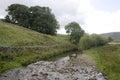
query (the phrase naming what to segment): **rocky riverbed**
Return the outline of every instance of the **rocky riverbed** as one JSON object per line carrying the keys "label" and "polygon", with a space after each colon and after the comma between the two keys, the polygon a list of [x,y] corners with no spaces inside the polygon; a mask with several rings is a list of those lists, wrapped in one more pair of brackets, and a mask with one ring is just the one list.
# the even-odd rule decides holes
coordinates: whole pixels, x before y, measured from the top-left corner
{"label": "rocky riverbed", "polygon": [[73,55],[62,58],[56,61],[41,61],[31,64],[26,67],[22,67],[11,70],[4,73],[0,78],[0,80],[106,80],[102,73],[98,71],[96,67],[94,65],[94,61],[90,58],[91,57],[85,54],[77,55],[78,54],[73,54]]}

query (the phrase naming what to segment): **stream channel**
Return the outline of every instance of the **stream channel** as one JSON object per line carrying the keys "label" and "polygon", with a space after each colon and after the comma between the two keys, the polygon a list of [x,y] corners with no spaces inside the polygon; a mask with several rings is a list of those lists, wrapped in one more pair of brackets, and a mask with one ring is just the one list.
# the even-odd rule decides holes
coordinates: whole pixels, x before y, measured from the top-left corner
{"label": "stream channel", "polygon": [[63,54],[58,57],[56,57],[52,58],[47,61],[39,61],[35,63],[33,63],[25,67],[22,67],[10,70],[4,73],[0,78],[0,80],[107,80],[104,75],[100,72],[99,71],[94,65],[94,61],[91,60],[89,56],[81,52],[73,52],[75,53],[70,54],[72,53],[66,53],[68,54],[64,55]]}

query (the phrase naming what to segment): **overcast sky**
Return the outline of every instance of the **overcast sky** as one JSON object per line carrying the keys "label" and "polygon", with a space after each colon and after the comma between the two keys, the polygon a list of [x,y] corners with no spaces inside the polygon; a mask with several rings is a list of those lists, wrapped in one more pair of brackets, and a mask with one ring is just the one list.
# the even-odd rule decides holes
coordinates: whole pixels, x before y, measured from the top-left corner
{"label": "overcast sky", "polygon": [[59,29],[58,33],[65,33],[64,26],[70,22],[74,21],[78,22],[81,26],[86,32],[91,34],[92,33],[102,33],[111,32],[120,31],[120,0],[0,0],[0,18],[2,18],[6,15],[5,8],[6,10],[8,6],[14,3],[25,4],[23,5],[32,6],[38,5],[41,6],[47,6],[51,8],[53,13],[55,14],[56,18],[58,21],[60,25],[60,31]]}

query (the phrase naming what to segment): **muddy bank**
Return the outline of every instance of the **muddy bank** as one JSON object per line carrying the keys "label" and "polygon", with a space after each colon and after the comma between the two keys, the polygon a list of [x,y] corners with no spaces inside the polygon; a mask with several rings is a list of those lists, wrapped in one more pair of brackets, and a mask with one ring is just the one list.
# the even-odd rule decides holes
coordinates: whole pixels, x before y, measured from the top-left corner
{"label": "muddy bank", "polygon": [[84,54],[79,54],[81,55],[75,54],[73,54],[73,55],[62,58],[56,61],[49,61],[51,62],[45,61],[41,61],[31,64],[26,67],[23,67],[11,70],[3,74],[0,78],[0,80],[106,80],[102,73],[98,71],[94,65],[94,61],[92,61],[92,60],[88,55]]}

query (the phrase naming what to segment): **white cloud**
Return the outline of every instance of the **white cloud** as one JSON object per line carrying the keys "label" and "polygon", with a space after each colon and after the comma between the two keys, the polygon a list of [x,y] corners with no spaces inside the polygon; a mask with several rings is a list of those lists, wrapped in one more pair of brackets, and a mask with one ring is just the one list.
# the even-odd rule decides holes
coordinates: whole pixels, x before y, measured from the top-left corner
{"label": "white cloud", "polygon": [[95,1],[96,0],[63,0],[65,1],[57,0],[4,0],[0,0],[0,17],[4,17],[2,16],[6,15],[4,10],[6,9],[8,5],[15,3],[18,3],[23,4],[29,6],[33,6],[37,5],[42,6],[49,6],[52,10],[52,11],[55,15],[61,26],[61,29],[57,32],[61,33],[65,33],[64,26],[69,23],[69,22],[74,21],[78,22],[84,30],[88,33],[102,33],[116,31],[120,31],[119,24],[120,26],[120,10],[118,10],[115,12],[108,12],[104,10],[102,11],[101,9],[100,11],[96,9],[94,5],[91,3]]}
{"label": "white cloud", "polygon": [[88,31],[90,33],[103,33],[107,32],[120,31],[119,25],[120,27],[120,21],[119,23],[120,19],[120,11],[114,12],[112,13],[103,11],[99,11],[93,10],[93,11],[87,14],[87,19],[86,17],[85,22],[86,26],[85,24],[84,26],[87,32]]}
{"label": "white cloud", "polygon": [[105,11],[100,11],[96,10],[94,6],[92,5],[92,1],[95,1],[93,0],[81,0],[81,5],[79,7],[79,12],[82,12],[84,15],[84,21],[85,25],[82,25],[82,27],[86,32],[91,33],[103,33],[116,31],[120,31],[119,25],[120,27],[120,21],[119,23],[120,19],[120,10],[119,10],[115,12],[111,12],[113,13]]}
{"label": "white cloud", "polygon": [[66,32],[63,26],[62,26],[60,30],[56,31],[61,34],[66,34]]}

